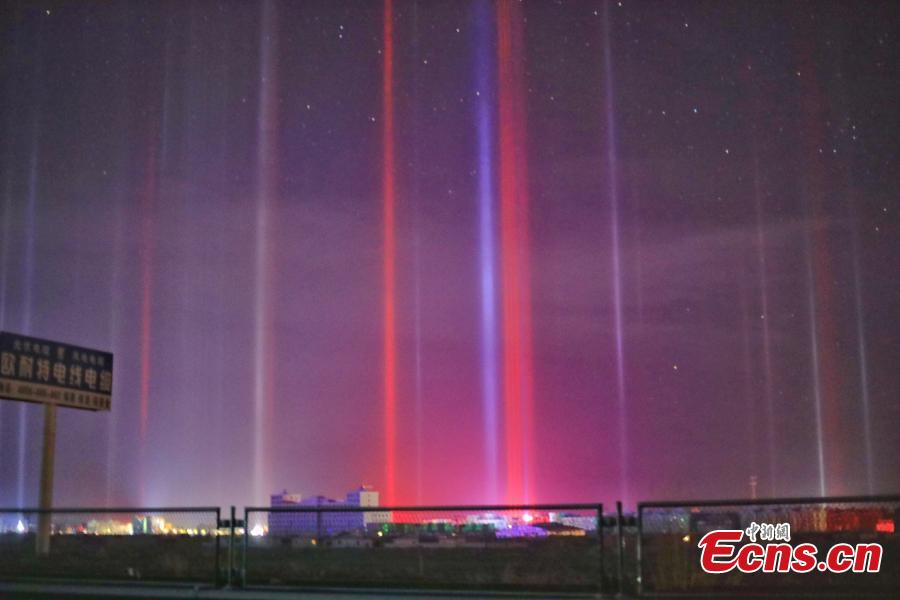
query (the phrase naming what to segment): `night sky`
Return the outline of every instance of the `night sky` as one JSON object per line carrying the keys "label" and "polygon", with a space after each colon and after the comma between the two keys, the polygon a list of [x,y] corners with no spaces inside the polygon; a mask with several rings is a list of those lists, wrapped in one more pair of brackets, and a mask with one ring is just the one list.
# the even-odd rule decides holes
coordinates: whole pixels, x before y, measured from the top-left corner
{"label": "night sky", "polygon": [[[60,409],[55,503],[59,505],[257,505],[278,489],[333,496],[369,482],[395,503],[638,500],[748,496],[755,475],[760,496],[886,493],[900,489],[900,333],[898,11],[894,2],[821,2],[279,1],[253,2],[2,2],[0,19],[0,329],[111,351],[115,354],[113,409],[107,414]],[[40,457],[41,407],[4,401],[0,407],[0,506],[36,505]]]}

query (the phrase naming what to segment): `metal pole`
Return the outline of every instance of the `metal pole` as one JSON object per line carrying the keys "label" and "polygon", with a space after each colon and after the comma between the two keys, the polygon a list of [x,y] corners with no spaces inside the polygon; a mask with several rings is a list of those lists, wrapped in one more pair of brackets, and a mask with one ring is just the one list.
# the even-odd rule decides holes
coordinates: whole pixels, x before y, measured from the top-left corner
{"label": "metal pole", "polygon": [[219,526],[221,522],[221,512],[218,507],[215,512],[215,529],[212,533],[215,539],[215,568],[214,587],[218,588],[221,580],[220,545]]}
{"label": "metal pole", "polygon": [[248,528],[250,511],[245,506],[244,515],[244,527],[242,560],[241,577],[241,586],[245,588],[247,587],[247,558],[249,546],[249,530]]}
{"label": "metal pole", "polygon": [[[322,534],[322,526],[321,519],[322,515],[321,511],[317,510],[316,513],[316,541],[317,545],[321,540]],[[319,503],[316,505],[318,506],[321,504]]]}
{"label": "metal pole", "polygon": [[616,501],[616,508],[617,516],[616,520],[617,532],[617,541],[618,549],[617,556],[618,558],[617,565],[618,591],[620,595],[624,593],[624,549],[623,526],[623,513],[621,501]]}
{"label": "metal pole", "polygon": [[603,511],[602,504],[597,505],[597,534],[599,543],[600,563],[600,575],[598,581],[598,593],[602,593],[603,587],[603,580],[605,575],[604,552],[603,525]]}
{"label": "metal pole", "polygon": [[229,542],[229,551],[228,564],[227,583],[228,587],[231,587],[233,583],[234,561],[234,549],[235,527],[235,521],[236,517],[235,512],[235,506],[230,506],[230,518],[229,527],[230,531]]}
{"label": "metal pole", "polygon": [[638,503],[637,512],[637,544],[636,548],[637,556],[637,583],[637,595],[640,596],[643,594],[643,506]]}
{"label": "metal pole", "polygon": [[36,543],[36,553],[40,556],[47,556],[50,551],[51,514],[52,504],[56,430],[56,417],[57,405],[48,402],[44,407],[43,442],[39,503],[38,528]]}

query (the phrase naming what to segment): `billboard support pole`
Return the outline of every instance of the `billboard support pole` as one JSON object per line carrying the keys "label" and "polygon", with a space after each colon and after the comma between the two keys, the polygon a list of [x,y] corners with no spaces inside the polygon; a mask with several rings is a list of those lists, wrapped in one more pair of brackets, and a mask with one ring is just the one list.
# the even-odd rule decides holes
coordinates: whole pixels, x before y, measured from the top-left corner
{"label": "billboard support pole", "polygon": [[36,542],[36,553],[40,556],[47,556],[50,550],[51,514],[52,505],[56,433],[57,423],[57,405],[48,402],[44,407],[43,442],[39,499],[38,528]]}

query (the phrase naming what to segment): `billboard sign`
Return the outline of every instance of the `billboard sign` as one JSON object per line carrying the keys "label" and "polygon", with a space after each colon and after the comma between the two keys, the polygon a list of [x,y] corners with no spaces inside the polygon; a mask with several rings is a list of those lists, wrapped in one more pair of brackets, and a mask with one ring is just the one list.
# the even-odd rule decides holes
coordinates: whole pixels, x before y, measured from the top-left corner
{"label": "billboard sign", "polygon": [[94,411],[110,411],[112,386],[113,357],[110,353],[7,332],[0,332],[0,398],[63,406]]}

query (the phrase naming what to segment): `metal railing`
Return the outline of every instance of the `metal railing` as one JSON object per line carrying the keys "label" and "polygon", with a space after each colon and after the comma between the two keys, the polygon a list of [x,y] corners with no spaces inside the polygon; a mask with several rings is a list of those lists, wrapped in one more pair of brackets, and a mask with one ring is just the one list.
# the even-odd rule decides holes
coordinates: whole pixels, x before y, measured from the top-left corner
{"label": "metal railing", "polygon": [[[0,509],[0,581],[165,583],[267,587],[299,586],[614,593],[641,596],[732,596],[746,593],[769,597],[781,594],[878,595],[896,598],[900,587],[900,540],[893,528],[900,518],[900,495],[887,496],[666,502],[639,502],[636,516],[624,515],[619,502],[614,514],[604,515],[602,504],[567,504],[355,507],[322,499],[321,504],[245,508],[240,520],[234,507],[226,520],[218,507]],[[814,542],[821,557],[834,543],[879,543],[883,549],[880,573],[729,573],[715,576],[701,571],[697,541],[711,529],[745,529],[750,522],[791,524],[791,543]],[[35,551],[38,523],[49,518],[51,529],[49,556]]]}
{"label": "metal railing", "polygon": [[601,504],[570,504],[354,507],[327,504],[318,506],[254,507],[245,508],[243,546],[241,554],[241,582],[245,587],[302,586],[472,590],[599,591],[604,588],[604,523]]}
{"label": "metal railing", "polygon": [[[188,583],[218,586],[220,582],[220,509],[216,507],[172,507],[118,508],[57,508],[46,510],[30,508],[0,508],[0,580],[15,581],[95,581]],[[38,523],[49,518],[51,532],[49,553],[36,552]]]}
{"label": "metal railing", "polygon": [[[900,513],[900,495],[887,496],[701,501],[644,502],[637,504],[637,594],[643,596],[732,596],[737,593],[751,593],[772,596],[797,593],[857,596],[861,594],[892,595],[900,592],[900,570],[896,561],[900,551],[900,543],[892,528]],[[881,571],[877,573],[833,573],[816,571],[802,574],[788,573],[744,573],[736,570],[723,574],[708,574],[701,569],[698,542],[705,533],[715,529],[745,530],[752,522],[772,524],[789,523],[792,546],[809,541],[817,546],[820,561],[829,548],[836,543],[876,542],[883,546]],[[885,524],[884,531],[879,531],[879,523]]]}

